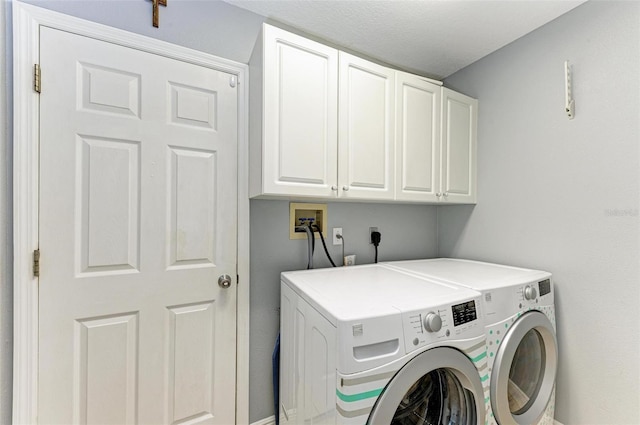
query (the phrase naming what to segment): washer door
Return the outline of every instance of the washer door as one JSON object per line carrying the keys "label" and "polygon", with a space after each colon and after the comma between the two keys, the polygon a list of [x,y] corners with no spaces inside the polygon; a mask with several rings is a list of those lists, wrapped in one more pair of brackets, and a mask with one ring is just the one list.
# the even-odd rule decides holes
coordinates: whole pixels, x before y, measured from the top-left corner
{"label": "washer door", "polygon": [[494,415],[499,425],[528,425],[535,424],[542,418],[553,391],[557,368],[557,343],[553,326],[547,317],[541,311],[529,311],[520,317],[511,327],[505,336],[496,354],[491,377],[490,399]]}
{"label": "washer door", "polygon": [[483,390],[478,371],[469,358],[454,348],[438,347],[421,353],[406,364],[389,382],[377,400],[366,424],[375,425],[475,425],[484,423],[485,413]]}

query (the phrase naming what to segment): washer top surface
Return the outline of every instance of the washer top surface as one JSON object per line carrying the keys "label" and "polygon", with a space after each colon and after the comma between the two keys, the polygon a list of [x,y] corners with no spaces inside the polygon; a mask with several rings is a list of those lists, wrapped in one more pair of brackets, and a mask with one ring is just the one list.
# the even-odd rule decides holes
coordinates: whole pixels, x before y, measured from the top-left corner
{"label": "washer top surface", "polygon": [[314,307],[320,311],[335,325],[337,321],[345,321],[390,315],[448,304],[453,304],[480,296],[479,293],[470,289],[442,282],[437,282],[427,278],[379,264],[286,272],[281,273],[282,281],[290,287]]}
{"label": "washer top surface", "polygon": [[547,272],[501,265],[468,260],[443,258],[436,259],[414,260],[383,263],[392,267],[419,274],[440,281],[462,285],[477,290],[488,290],[524,284],[539,280],[550,278],[551,274]]}

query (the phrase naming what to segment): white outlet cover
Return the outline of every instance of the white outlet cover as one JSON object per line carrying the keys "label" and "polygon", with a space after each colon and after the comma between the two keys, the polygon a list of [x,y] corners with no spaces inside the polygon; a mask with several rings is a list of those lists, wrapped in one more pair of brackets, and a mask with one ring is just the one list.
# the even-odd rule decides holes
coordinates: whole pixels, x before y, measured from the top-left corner
{"label": "white outlet cover", "polygon": [[333,245],[341,245],[343,244],[343,240],[341,238],[337,238],[337,235],[342,235],[342,228],[334,228],[332,229],[333,239]]}

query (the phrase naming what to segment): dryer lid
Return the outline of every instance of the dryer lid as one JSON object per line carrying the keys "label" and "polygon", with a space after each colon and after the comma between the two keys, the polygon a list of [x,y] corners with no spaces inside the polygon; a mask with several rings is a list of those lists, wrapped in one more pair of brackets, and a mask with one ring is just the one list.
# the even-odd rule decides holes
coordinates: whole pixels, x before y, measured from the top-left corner
{"label": "dryer lid", "polygon": [[414,260],[383,263],[393,267],[443,281],[462,285],[477,290],[486,290],[518,285],[551,278],[550,272],[520,268],[496,264],[461,259],[439,258],[437,259]]}

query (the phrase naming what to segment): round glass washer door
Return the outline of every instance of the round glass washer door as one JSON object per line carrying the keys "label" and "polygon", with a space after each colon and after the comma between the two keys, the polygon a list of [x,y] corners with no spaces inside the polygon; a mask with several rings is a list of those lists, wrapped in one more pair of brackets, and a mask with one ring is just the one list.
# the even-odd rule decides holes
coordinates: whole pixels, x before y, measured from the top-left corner
{"label": "round glass washer door", "polygon": [[378,398],[367,421],[368,425],[476,425],[485,422],[484,394],[478,371],[469,358],[455,348],[439,347],[423,352],[408,362],[391,380]]}
{"label": "round glass washer door", "polygon": [[490,399],[494,415],[500,425],[524,425],[536,423],[542,418],[552,393],[555,381],[557,368],[557,344],[553,327],[548,318],[541,311],[529,311],[520,317],[510,328],[496,354],[491,377]]}

